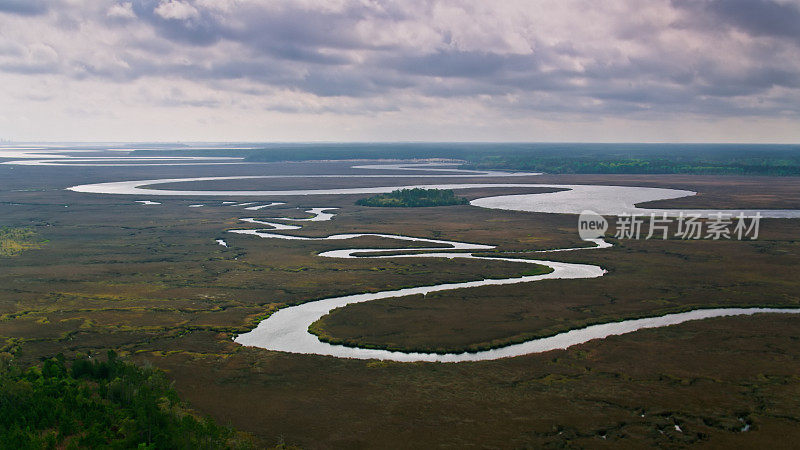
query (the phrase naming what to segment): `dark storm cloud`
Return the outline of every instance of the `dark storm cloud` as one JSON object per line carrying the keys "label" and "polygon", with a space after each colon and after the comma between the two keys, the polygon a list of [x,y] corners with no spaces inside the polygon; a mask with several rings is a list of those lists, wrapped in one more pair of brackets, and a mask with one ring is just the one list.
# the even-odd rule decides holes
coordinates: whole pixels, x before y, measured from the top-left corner
{"label": "dark storm cloud", "polygon": [[767,67],[759,68],[734,76],[719,75],[715,77],[709,77],[701,90],[702,94],[722,97],[733,96],[742,96],[760,93],[773,87],[784,87],[793,88],[800,87],[800,76],[798,73],[781,68]]}
{"label": "dark storm cloud", "polygon": [[535,70],[535,62],[532,55],[504,55],[490,52],[460,51],[439,51],[435,53],[389,58],[387,61],[388,65],[398,70],[409,74],[442,77],[482,78],[510,71],[528,71]]}
{"label": "dark storm cloud", "polygon": [[369,48],[374,46],[354,33],[353,26],[360,21],[374,17],[370,9],[362,6],[348,8],[334,13],[290,8],[270,9],[244,4],[233,17],[224,17],[206,9],[194,8],[195,14],[188,17],[166,17],[158,11],[165,4],[159,0],[136,0],[133,4],[133,10],[139,18],[151,24],[163,37],[191,45],[206,46],[225,40],[241,43],[255,52],[290,60],[320,64],[344,64],[348,62],[347,57],[326,53],[322,50],[347,50]]}
{"label": "dark storm cloud", "polygon": [[46,74],[56,74],[60,73],[60,69],[55,64],[45,63],[27,63],[22,62],[18,63],[0,63],[0,72],[4,72],[27,75]]}
{"label": "dark storm cloud", "polygon": [[734,26],[747,33],[757,36],[770,36],[790,39],[800,44],[800,5],[784,3],[768,0],[708,0],[704,1],[690,0],[674,0],[674,4],[680,7],[696,11],[702,11],[712,15],[722,24]]}
{"label": "dark storm cloud", "polygon": [[356,71],[333,68],[325,68],[325,70],[314,71],[294,83],[289,83],[288,87],[293,84],[302,89],[320,96],[329,97],[338,96],[361,97],[379,96],[384,93],[394,90],[419,87],[405,77],[394,74],[375,71],[371,73],[363,73]]}
{"label": "dark storm cloud", "polygon": [[23,15],[35,15],[42,14],[48,10],[47,3],[45,0],[0,0],[0,13],[9,13]]}
{"label": "dark storm cloud", "polygon": [[362,38],[355,32],[354,25],[362,21],[371,20],[375,17],[372,10],[362,6],[353,6],[337,12],[313,11],[289,8],[270,10],[259,8],[249,8],[239,16],[241,27],[231,27],[225,32],[229,38],[248,43],[257,48],[264,47],[269,48],[275,41],[291,43],[297,47],[343,49],[359,49],[372,47],[369,41]]}
{"label": "dark storm cloud", "polygon": [[[53,52],[29,49],[31,42],[5,47],[0,39],[0,71],[28,74],[60,74],[67,78],[123,83],[146,78],[201,84],[231,95],[258,95],[279,90],[328,99],[346,97],[360,101],[364,110],[385,111],[393,100],[417,104],[430,100],[480,99],[485,105],[548,112],[631,114],[644,112],[705,111],[711,114],[798,110],[775,98],[762,100],[773,89],[800,89],[800,72],[790,50],[800,41],[800,6],[768,0],[678,0],[629,2],[629,17],[605,12],[602,34],[574,28],[585,4],[575,0],[573,14],[525,18],[530,21],[513,29],[517,14],[507,11],[510,21],[484,17],[471,2],[343,2],[342,7],[289,1],[247,2],[168,0],[97,1],[90,10],[68,2],[48,4],[57,14],[34,16],[46,12],[48,3],[32,0],[0,0],[0,11],[29,15],[32,26],[58,30],[73,39],[88,22],[102,28],[113,48],[101,49],[101,40],[83,42],[63,51],[55,41]],[[638,4],[669,9],[677,18],[661,22],[637,14]],[[185,100],[175,94],[159,104],[210,107],[227,104],[218,100]],[[555,38],[538,29],[550,20],[554,21],[556,30],[570,30]],[[725,34],[735,29],[754,37],[756,42],[738,42]],[[305,103],[274,106],[275,110],[301,111]],[[725,43],[727,53],[715,54],[709,42]],[[436,6],[455,9],[432,20]],[[313,105],[316,111],[331,111],[337,107]],[[497,4],[490,12],[502,13],[505,5]],[[351,103],[342,102],[342,111],[355,109]]]}

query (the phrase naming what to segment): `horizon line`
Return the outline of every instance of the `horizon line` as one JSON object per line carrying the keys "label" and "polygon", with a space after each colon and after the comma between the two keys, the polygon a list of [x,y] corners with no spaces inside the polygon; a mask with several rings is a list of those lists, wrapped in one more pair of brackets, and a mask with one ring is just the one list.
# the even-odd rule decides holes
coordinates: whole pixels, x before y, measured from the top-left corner
{"label": "horizon line", "polygon": [[346,141],[326,140],[304,141],[268,141],[246,140],[239,141],[229,140],[205,140],[201,141],[175,140],[91,140],[84,141],[67,140],[0,140],[0,149],[5,145],[60,144],[102,145],[107,144],[119,145],[126,144],[176,145],[214,144],[223,145],[284,145],[289,144],[294,145],[355,144],[365,145],[374,144],[438,144],[461,145],[538,145],[542,144],[595,145],[756,145],[773,146],[777,145],[800,146],[800,142],[772,142],[738,141],[723,142],[715,141],[690,141],[686,142],[674,141],[477,141],[455,141],[421,140],[417,141],[409,140],[394,140],[380,141],[358,140]]}

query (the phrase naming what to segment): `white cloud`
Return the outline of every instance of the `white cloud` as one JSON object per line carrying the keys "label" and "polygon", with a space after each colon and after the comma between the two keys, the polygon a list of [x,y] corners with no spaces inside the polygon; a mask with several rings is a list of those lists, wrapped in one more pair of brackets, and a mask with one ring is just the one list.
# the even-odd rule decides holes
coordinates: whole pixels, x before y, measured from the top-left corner
{"label": "white cloud", "polygon": [[164,19],[184,20],[199,18],[199,12],[195,7],[188,3],[175,0],[169,0],[158,5],[153,12]]}
{"label": "white cloud", "polygon": [[114,5],[107,11],[107,16],[111,18],[124,19],[135,19],[136,15],[132,8],[132,4],[129,2],[120,4]]}

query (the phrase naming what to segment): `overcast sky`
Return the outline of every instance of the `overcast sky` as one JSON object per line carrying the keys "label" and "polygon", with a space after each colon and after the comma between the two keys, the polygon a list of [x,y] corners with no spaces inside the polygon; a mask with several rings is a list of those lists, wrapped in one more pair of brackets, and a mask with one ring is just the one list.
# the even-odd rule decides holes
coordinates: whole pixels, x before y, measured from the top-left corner
{"label": "overcast sky", "polygon": [[523,1],[347,0],[0,0],[0,138],[17,140],[350,141],[411,141],[800,142],[800,0],[527,0]]}

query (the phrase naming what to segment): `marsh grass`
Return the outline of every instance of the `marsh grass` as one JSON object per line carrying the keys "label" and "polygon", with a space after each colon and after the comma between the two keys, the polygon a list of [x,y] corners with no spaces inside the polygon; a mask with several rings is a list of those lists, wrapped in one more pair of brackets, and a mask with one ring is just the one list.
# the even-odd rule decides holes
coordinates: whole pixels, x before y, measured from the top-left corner
{"label": "marsh grass", "polygon": [[15,256],[22,252],[27,250],[41,248],[44,242],[36,241],[37,234],[32,228],[26,228],[2,227],[0,230],[0,257],[8,257]]}
{"label": "marsh grass", "polygon": [[[144,209],[125,196],[93,196],[60,190],[72,184],[113,180],[228,175],[225,168],[176,169],[165,167],[134,169],[0,168],[0,215],[7,226],[32,229],[48,245],[0,261],[0,346],[26,368],[58,354],[103,353],[111,347],[142,366],[148,361],[162,370],[191,407],[222,422],[252,432],[269,444],[291,442],[310,448],[438,447],[465,448],[477,442],[496,448],[678,447],[695,442],[721,448],[774,448],[800,440],[798,319],[773,315],[711,319],[594,341],[562,351],[478,363],[439,364],[362,361],[275,352],[238,346],[230,339],[281,307],[333,296],[484,278],[517,276],[527,265],[484,261],[333,259],[318,257],[318,252],[353,246],[396,249],[397,241],[289,242],[228,235],[229,251],[213,242],[225,229],[240,228],[241,209],[211,206],[186,210],[190,199],[165,199],[159,209]],[[340,319],[369,318],[362,327],[327,329],[336,338],[370,339],[375,344],[455,348],[531,333],[547,334],[589,323],[699,307],[758,306],[799,306],[800,220],[764,221],[759,242],[617,242],[613,249],[547,254],[549,260],[598,264],[610,272],[596,280],[554,280],[523,285],[480,288],[343,308]],[[356,196],[299,198],[260,217],[291,215],[296,208],[339,206],[336,220],[309,224],[296,235],[324,236],[345,232],[386,233],[497,245],[490,256],[580,246],[574,216],[486,210],[468,206],[418,209],[354,207]],[[704,194],[686,200],[698,207],[729,203],[734,206],[800,207],[800,178],[750,179],[728,177],[563,175],[538,177],[534,182],[663,186],[696,190]],[[16,193],[35,176],[46,190]],[[502,195],[507,190],[472,190],[464,195]],[[264,166],[236,168],[237,173],[264,174]],[[330,174],[331,166],[319,163],[314,170]]]}

